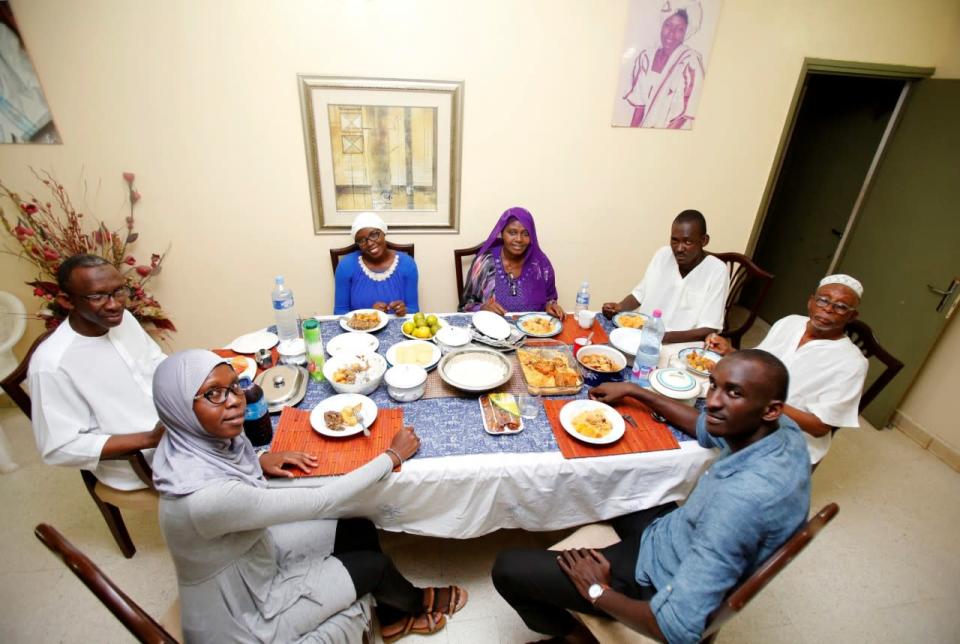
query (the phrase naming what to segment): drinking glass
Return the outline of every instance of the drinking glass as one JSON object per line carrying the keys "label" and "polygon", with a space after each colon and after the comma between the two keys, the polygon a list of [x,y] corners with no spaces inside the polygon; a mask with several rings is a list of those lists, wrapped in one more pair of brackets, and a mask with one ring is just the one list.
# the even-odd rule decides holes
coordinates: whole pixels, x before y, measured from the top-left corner
{"label": "drinking glass", "polygon": [[531,394],[519,394],[517,397],[517,402],[521,417],[528,419],[536,418],[537,415],[541,406],[541,401],[540,396]]}

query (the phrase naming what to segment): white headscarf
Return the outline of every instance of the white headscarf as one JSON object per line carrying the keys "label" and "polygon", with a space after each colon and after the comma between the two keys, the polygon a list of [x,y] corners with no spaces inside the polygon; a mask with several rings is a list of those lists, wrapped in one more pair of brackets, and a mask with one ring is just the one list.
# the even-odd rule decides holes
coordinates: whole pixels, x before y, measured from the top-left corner
{"label": "white headscarf", "polygon": [[839,284],[847,287],[854,291],[859,298],[862,298],[863,290],[862,284],[856,279],[848,275],[842,274],[834,274],[823,278],[819,283],[819,287],[831,284]]}
{"label": "white headscarf", "polygon": [[153,380],[154,401],[159,417],[166,429],[154,455],[152,466],[155,487],[162,496],[171,497],[185,496],[217,481],[232,479],[257,487],[266,486],[259,460],[250,442],[243,433],[231,439],[219,438],[206,432],[201,425],[193,409],[194,397],[202,384],[213,369],[226,361],[210,351],[194,349],[175,353],[163,361],[156,369]]}
{"label": "white headscarf", "polygon": [[384,220],[377,214],[370,212],[362,212],[356,216],[351,227],[351,237],[354,239],[359,231],[366,228],[374,228],[386,233],[388,229]]}

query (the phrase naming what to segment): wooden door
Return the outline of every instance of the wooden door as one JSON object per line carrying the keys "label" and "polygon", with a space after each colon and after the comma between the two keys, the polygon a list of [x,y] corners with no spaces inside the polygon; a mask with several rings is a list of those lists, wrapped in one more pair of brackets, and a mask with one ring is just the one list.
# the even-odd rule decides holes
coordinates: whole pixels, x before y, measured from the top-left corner
{"label": "wooden door", "polygon": [[[851,235],[838,266],[838,272],[848,273],[862,280],[865,290],[859,316],[875,330],[882,345],[906,364],[904,368],[863,414],[875,427],[885,426],[944,328],[947,317],[960,294],[959,286],[947,297],[932,290],[948,290],[960,273],[960,122],[960,80],[923,80],[914,84]],[[879,367],[873,364],[867,382],[876,376]]]}

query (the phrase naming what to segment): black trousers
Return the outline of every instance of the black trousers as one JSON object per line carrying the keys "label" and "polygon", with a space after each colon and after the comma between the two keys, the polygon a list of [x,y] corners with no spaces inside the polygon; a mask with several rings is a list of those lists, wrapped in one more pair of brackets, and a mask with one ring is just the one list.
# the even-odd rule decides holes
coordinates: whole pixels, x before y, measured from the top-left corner
{"label": "black trousers", "polygon": [[[578,623],[567,610],[597,615],[604,615],[579,593],[573,583],[557,564],[558,552],[538,549],[513,549],[500,552],[492,570],[493,583],[499,593],[518,613],[531,630],[557,637],[565,636],[573,631]],[[621,541],[600,551],[611,564],[611,588],[634,599],[649,600],[656,592],[656,588],[638,585],[634,577],[642,533],[654,520],[677,508],[675,502],[620,517],[611,522]]]}
{"label": "black trousers", "polygon": [[376,528],[367,518],[338,519],[334,548],[332,555],[341,561],[352,579],[358,597],[370,592],[377,601],[376,613],[381,624],[391,624],[408,615],[415,615],[422,612],[423,592],[402,576],[389,557],[382,552]]}

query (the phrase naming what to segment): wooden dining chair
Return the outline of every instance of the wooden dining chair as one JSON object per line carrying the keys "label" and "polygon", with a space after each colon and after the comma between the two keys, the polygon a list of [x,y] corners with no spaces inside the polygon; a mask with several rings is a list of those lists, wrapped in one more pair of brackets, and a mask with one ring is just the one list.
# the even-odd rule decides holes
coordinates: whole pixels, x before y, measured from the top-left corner
{"label": "wooden dining chair", "polygon": [[464,295],[465,285],[464,268],[469,269],[474,257],[482,246],[482,243],[468,248],[456,249],[453,250],[457,283],[458,307],[462,308]]}
{"label": "wooden dining chair", "polygon": [[885,367],[875,381],[861,395],[858,411],[862,412],[890,382],[905,365],[881,346],[870,326],[861,320],[855,319],[846,325],[844,330],[846,334],[868,360],[873,357],[877,358]]}
{"label": "wooden dining chair", "polygon": [[96,565],[52,526],[43,523],[36,526],[35,531],[36,537],[67,566],[126,628],[140,642],[155,644],[176,644],[183,639],[180,631],[179,598],[170,608],[159,623],[126,594]]}
{"label": "wooden dining chair", "polygon": [[[812,517],[746,579],[735,586],[726,599],[709,617],[700,641],[704,643],[714,642],[721,627],[732,617],[738,613],[811,542],[821,529],[835,517],[839,509],[837,503],[830,503]],[[622,623],[608,618],[574,612],[574,616],[583,623],[600,642],[613,644],[641,642],[652,642],[653,640],[639,634]],[[581,528],[560,542],[551,547],[552,551],[578,548],[602,548],[618,542],[619,538],[613,528],[607,524],[592,524]]]}
{"label": "wooden dining chair", "polygon": [[[729,338],[734,348],[739,349],[743,336],[755,322],[761,305],[768,293],[775,276],[761,268],[745,255],[735,252],[711,253],[726,264],[729,276],[729,289],[725,306],[724,329],[720,335]],[[734,322],[731,312],[744,294],[744,290],[747,285],[751,285],[749,290],[751,302],[741,306],[746,309],[746,318],[742,321]]]}
{"label": "wooden dining chair", "polygon": [[[346,255],[359,250],[358,246],[355,242],[347,246],[339,248],[333,248],[329,249],[331,262],[334,273],[335,273],[341,258]],[[414,243],[408,244],[395,243],[388,240],[386,244],[389,249],[406,253],[412,258],[414,258]]]}
{"label": "wooden dining chair", "polygon": [[[124,556],[129,559],[134,556],[136,550],[125,524],[120,509],[155,512],[158,506],[158,496],[153,486],[151,469],[142,452],[137,450],[103,459],[104,460],[127,460],[147,489],[127,491],[109,487],[98,480],[93,473],[87,470],[79,470],[85,487],[101,513],[113,537]],[[24,386],[31,357],[37,348],[53,331],[47,331],[34,341],[27,353],[16,369],[0,382],[0,386],[28,418],[32,419],[30,396]]]}

